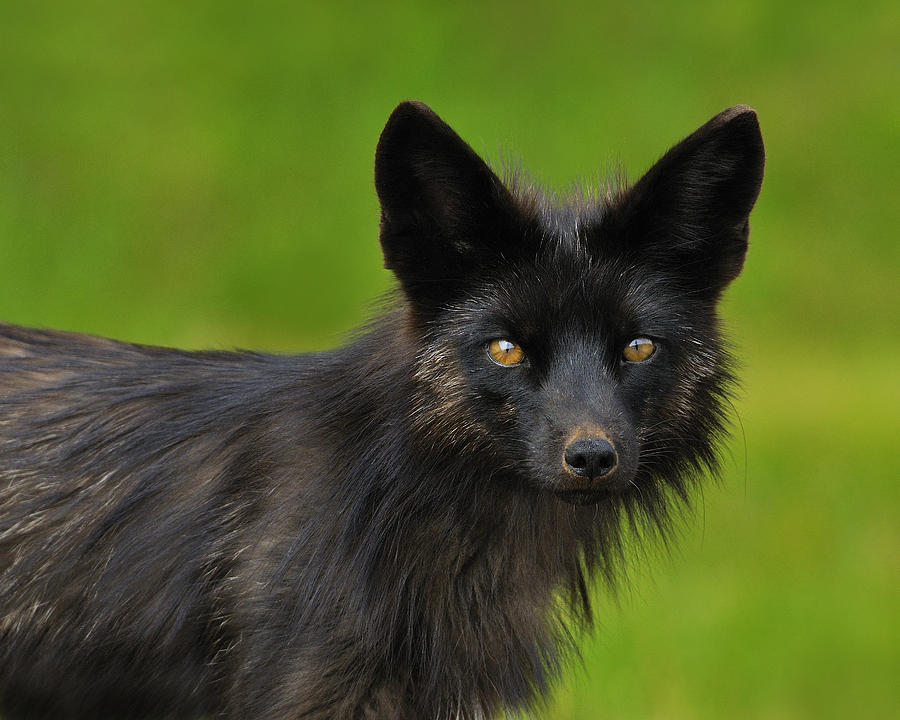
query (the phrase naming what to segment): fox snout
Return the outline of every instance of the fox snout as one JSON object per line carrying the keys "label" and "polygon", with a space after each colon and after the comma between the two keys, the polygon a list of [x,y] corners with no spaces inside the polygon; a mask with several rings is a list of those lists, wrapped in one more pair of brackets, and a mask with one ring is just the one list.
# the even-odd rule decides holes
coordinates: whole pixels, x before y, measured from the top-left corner
{"label": "fox snout", "polygon": [[615,493],[628,480],[631,470],[629,443],[623,438],[609,434],[599,427],[587,429],[580,428],[561,443],[561,455],[559,459],[563,471],[556,475],[552,488],[555,494],[565,501],[576,504],[596,503],[611,492]]}
{"label": "fox snout", "polygon": [[618,463],[618,456],[615,448],[608,439],[600,435],[593,436],[581,436],[574,439],[566,446],[563,455],[563,462],[565,470],[569,473],[585,479],[589,483],[593,484],[598,482],[615,471]]}

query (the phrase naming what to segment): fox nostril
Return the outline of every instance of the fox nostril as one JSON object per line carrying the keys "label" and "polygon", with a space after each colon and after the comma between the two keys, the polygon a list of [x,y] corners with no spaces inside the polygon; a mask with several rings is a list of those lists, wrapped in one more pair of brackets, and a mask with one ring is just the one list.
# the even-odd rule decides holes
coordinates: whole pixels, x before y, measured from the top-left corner
{"label": "fox nostril", "polygon": [[576,439],[566,447],[564,454],[564,460],[568,469],[575,474],[588,478],[598,478],[607,475],[614,470],[617,464],[617,455],[613,446],[606,439],[599,437],[590,437]]}

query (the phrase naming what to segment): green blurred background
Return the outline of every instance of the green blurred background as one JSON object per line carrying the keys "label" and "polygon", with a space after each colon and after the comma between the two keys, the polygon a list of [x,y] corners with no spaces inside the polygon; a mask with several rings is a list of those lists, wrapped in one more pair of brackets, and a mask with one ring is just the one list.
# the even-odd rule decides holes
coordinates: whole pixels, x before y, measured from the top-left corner
{"label": "green blurred background", "polygon": [[391,284],[380,263],[371,161],[379,131],[396,102],[410,97],[427,101],[478,150],[494,160],[510,154],[553,188],[621,166],[635,179],[671,144],[726,106],[747,102],[758,109],[768,152],[767,176],[756,212],[747,269],[728,294],[724,313],[744,357],[744,389],[725,482],[708,490],[674,554],[640,562],[619,604],[601,595],[601,629],[584,643],[584,668],[571,672],[542,717],[560,720],[615,718],[888,718],[898,713],[900,550],[897,516],[900,469],[900,254],[896,235],[900,217],[900,5],[895,1],[704,0],[664,4],[637,1],[404,3],[86,2],[3,3],[0,9],[0,318],[20,324],[61,327],[148,343],[294,350],[327,347],[364,319],[371,300]]}

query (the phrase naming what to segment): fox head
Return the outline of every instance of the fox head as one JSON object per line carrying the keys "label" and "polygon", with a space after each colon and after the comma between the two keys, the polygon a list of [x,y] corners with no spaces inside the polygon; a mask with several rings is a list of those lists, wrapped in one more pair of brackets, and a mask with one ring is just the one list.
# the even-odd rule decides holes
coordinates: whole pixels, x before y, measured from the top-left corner
{"label": "fox head", "polygon": [[636,184],[597,196],[550,197],[516,180],[505,184],[449,126],[423,104],[406,102],[395,109],[381,136],[376,154],[375,181],[381,208],[381,240],[386,266],[394,272],[407,299],[416,336],[415,374],[421,388],[414,415],[433,445],[489,452],[496,474],[580,505],[615,496],[649,498],[668,488],[684,495],[686,484],[702,468],[715,468],[715,442],[722,429],[731,374],[715,308],[722,292],[741,271],[748,245],[749,217],[763,179],[764,151],[755,111],[742,105],[722,112],[672,148]]}

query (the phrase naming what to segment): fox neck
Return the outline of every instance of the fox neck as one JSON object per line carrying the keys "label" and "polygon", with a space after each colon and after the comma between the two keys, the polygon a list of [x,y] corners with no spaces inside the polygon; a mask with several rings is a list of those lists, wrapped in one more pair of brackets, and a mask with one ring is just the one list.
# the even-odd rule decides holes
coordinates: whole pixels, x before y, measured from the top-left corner
{"label": "fox neck", "polygon": [[[568,507],[552,495],[522,484],[504,467],[497,467],[491,439],[477,427],[454,433],[451,417],[460,410],[452,379],[421,372],[416,330],[410,316],[402,310],[386,318],[348,350],[341,373],[356,378],[356,382],[330,384],[344,389],[330,406],[333,443],[341,448],[340,488],[335,492],[341,537],[335,546],[349,549],[347,582],[354,584],[352,617],[364,619],[356,631],[391,657],[404,656],[407,661],[396,666],[416,668],[416,677],[396,679],[416,684],[425,697],[448,697],[448,686],[460,697],[476,692],[485,710],[495,710],[500,697],[516,706],[526,703],[545,688],[569,646],[569,632],[559,619],[563,615],[590,623],[587,566],[596,567],[598,517],[605,509]],[[444,377],[453,372],[452,358],[445,358]],[[453,668],[461,668],[459,677],[449,676]]]}

